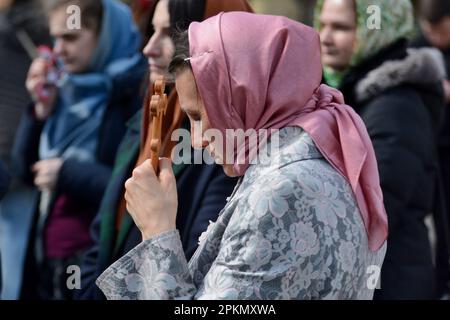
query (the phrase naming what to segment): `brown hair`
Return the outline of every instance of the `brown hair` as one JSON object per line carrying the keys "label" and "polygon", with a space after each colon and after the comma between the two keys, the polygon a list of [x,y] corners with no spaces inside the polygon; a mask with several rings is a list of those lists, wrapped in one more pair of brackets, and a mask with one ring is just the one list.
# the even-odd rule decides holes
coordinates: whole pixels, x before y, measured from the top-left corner
{"label": "brown hair", "polygon": [[436,24],[440,22],[444,18],[450,16],[450,0],[420,0],[418,4],[418,9],[419,17],[424,20],[432,24]]}
{"label": "brown hair", "polygon": [[174,77],[177,72],[181,71],[187,68],[191,69],[191,65],[189,61],[190,55],[189,41],[188,30],[182,31],[177,30],[174,33],[173,37],[175,48],[174,56],[169,66],[168,70]]}
{"label": "brown hair", "polygon": [[73,5],[77,5],[81,10],[82,19],[81,20],[83,27],[93,30],[98,34],[100,34],[103,17],[103,8],[102,1],[98,0],[40,0],[47,14],[50,15],[54,11],[66,6]]}

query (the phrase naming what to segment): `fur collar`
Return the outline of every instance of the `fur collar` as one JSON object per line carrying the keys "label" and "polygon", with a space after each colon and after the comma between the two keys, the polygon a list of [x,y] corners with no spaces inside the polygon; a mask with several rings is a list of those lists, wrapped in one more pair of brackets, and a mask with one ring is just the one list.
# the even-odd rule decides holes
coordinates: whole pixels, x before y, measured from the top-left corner
{"label": "fur collar", "polygon": [[377,68],[368,73],[363,79],[358,82],[355,89],[356,99],[359,102],[369,99],[390,88],[403,84],[414,84],[421,85],[434,84],[439,82],[446,78],[446,72],[444,58],[439,50],[432,48],[422,48],[420,49],[408,49],[408,56],[401,60],[393,60],[385,62]]}

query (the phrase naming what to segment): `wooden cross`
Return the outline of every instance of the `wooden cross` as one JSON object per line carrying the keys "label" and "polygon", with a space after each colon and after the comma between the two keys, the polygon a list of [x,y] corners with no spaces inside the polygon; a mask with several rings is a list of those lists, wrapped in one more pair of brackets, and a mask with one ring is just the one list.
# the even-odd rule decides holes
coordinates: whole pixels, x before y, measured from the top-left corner
{"label": "wooden cross", "polygon": [[162,135],[162,123],[163,117],[166,113],[168,100],[167,99],[167,95],[164,93],[165,89],[165,78],[162,76],[156,80],[154,84],[154,94],[151,98],[150,103],[150,113],[152,128],[151,153],[151,162],[156,174],[158,174],[159,168],[159,158],[161,145]]}

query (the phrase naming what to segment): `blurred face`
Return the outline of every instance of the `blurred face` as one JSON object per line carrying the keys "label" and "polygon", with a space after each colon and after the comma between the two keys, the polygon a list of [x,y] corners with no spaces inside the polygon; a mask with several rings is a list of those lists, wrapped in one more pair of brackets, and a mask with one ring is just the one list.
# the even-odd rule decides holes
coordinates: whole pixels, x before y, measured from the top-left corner
{"label": "blurred face", "polygon": [[218,164],[222,164],[226,175],[230,176],[234,176],[233,166],[229,164],[223,164],[226,161],[223,161],[224,157],[219,151],[223,147],[215,146],[213,142],[207,140],[204,133],[211,128],[202,99],[198,93],[194,76],[191,70],[186,68],[178,73],[176,77],[176,87],[180,103],[182,109],[187,115],[190,121],[191,127],[191,139],[193,148],[198,149],[206,148],[208,151]]}
{"label": "blurred face", "polygon": [[175,48],[174,44],[170,36],[170,25],[169,4],[169,0],[160,0],[156,6],[152,22],[154,30],[154,33],[147,44],[143,51],[144,54],[148,59],[150,71],[150,81],[153,82],[160,76],[169,77],[168,70],[169,65],[174,54]]}
{"label": "blurred face", "polygon": [[8,9],[11,5],[13,1],[14,0],[0,0],[0,11],[3,10]]}
{"label": "blurred face", "polygon": [[430,41],[432,45],[442,50],[450,49],[450,16],[444,18],[439,22],[435,24],[432,24],[426,21],[422,20],[420,22],[422,30],[426,38]]}
{"label": "blurred face", "polygon": [[347,69],[350,63],[356,43],[356,15],[353,0],[325,0],[323,8],[320,17],[320,22],[321,26],[320,31],[322,58],[322,63],[326,66],[338,71],[343,71]]}
{"label": "blurred face", "polygon": [[85,27],[83,27],[79,30],[69,30],[67,27],[67,17],[65,7],[61,7],[63,8],[57,9],[50,14],[50,32],[55,41],[54,51],[62,60],[66,71],[70,73],[82,73],[88,71],[91,62],[97,45],[97,37],[96,32]]}

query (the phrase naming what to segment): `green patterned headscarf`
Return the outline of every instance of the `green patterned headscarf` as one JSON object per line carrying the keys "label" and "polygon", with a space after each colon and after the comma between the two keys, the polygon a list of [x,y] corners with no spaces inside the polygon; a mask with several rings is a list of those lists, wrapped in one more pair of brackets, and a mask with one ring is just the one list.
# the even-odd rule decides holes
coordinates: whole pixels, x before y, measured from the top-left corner
{"label": "green patterned headscarf", "polygon": [[[377,53],[382,49],[402,38],[408,38],[414,33],[414,16],[412,4],[410,0],[354,0],[357,17],[357,41],[353,55],[349,67],[356,66],[363,60],[372,56]],[[336,72],[324,66],[324,75],[327,83],[335,87],[339,86],[342,79],[346,72]],[[320,16],[325,0],[318,0],[315,12],[315,28],[320,31]],[[379,29],[377,29],[373,19],[378,11],[380,16],[379,23]]]}

